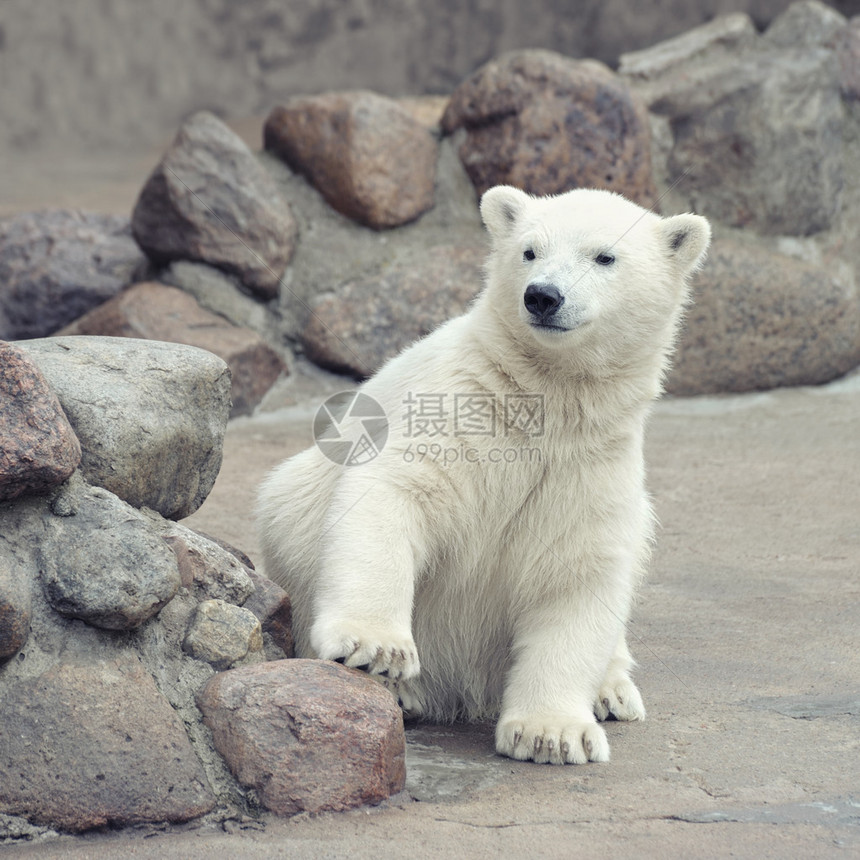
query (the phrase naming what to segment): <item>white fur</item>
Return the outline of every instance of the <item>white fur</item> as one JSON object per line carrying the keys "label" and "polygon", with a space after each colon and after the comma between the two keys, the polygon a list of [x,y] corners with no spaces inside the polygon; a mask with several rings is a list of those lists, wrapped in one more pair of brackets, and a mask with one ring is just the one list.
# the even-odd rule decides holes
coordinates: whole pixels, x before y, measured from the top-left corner
{"label": "white fur", "polygon": [[[480,210],[492,240],[485,288],[467,314],[452,320],[387,364],[361,388],[383,406],[391,424],[389,440],[377,459],[360,466],[338,467],[314,447],[285,462],[268,477],[260,492],[259,521],[266,573],[286,588],[293,599],[296,652],[364,667],[398,695],[405,709],[434,719],[481,718],[497,714],[496,750],[512,758],[559,763],[608,760],[608,740],[595,718],[642,719],[646,713],[629,673],[633,664],[624,636],[635,587],[645,569],[654,528],[644,483],[643,430],[650,403],[657,397],[687,293],[686,278],[703,259],[711,236],[706,220],[690,214],[663,219],[610,192],[580,189],[557,197],[535,198],[509,187],[496,187],[485,193]],[[447,437],[409,437],[404,405],[411,394],[444,394],[450,410],[455,394],[492,396],[502,417],[506,394],[540,394],[544,400],[543,436],[497,426],[495,436],[456,437],[449,421]],[[528,284],[553,284],[565,298],[557,318],[564,331],[535,328],[523,300]],[[418,458],[416,445],[441,443],[446,456]]]}

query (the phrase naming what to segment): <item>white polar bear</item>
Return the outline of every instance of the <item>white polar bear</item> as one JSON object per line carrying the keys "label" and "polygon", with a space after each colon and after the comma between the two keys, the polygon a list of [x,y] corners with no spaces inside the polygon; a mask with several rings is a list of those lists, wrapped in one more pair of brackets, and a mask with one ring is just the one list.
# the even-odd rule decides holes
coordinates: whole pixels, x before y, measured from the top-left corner
{"label": "white polar bear", "polygon": [[[287,589],[293,600],[297,654],[337,660],[375,675],[398,696],[405,710],[438,720],[498,716],[496,751],[516,759],[561,763],[608,760],[608,741],[596,719],[640,720],[645,715],[624,634],[635,586],[646,569],[654,522],[644,485],[643,430],[650,404],[658,395],[688,291],[685,281],[704,257],[711,236],[708,221],[691,213],[663,219],[610,192],[586,189],[539,199],[505,185],[485,192],[480,212],[492,239],[485,288],[465,315],[451,320],[392,360],[359,389],[380,404],[391,425],[379,455],[358,465],[339,466],[316,446],[290,459],[269,475],[260,492],[259,528],[267,574]],[[346,416],[335,428],[345,440],[360,425],[367,418]]]}

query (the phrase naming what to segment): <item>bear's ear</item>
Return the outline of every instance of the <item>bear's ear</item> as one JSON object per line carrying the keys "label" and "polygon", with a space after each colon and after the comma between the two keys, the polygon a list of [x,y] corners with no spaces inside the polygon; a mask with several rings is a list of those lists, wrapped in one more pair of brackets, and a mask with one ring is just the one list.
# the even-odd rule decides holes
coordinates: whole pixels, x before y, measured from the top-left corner
{"label": "bear's ear", "polygon": [[703,263],[711,238],[711,229],[708,221],[703,217],[691,214],[684,214],[666,218],[661,221],[658,228],[668,255],[685,273],[694,271]]}
{"label": "bear's ear", "polygon": [[497,238],[506,235],[511,229],[525,209],[530,199],[529,195],[522,191],[511,186],[497,186],[487,190],[481,199],[480,208],[481,217],[487,229],[492,236]]}

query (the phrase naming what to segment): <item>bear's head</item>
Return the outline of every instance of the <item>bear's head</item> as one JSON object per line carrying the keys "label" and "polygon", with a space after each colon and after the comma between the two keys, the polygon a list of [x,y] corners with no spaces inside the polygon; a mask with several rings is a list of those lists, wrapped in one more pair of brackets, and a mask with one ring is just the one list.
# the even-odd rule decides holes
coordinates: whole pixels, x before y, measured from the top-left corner
{"label": "bear's head", "polygon": [[568,350],[587,363],[626,364],[669,351],[688,291],[687,278],[703,261],[712,235],[707,220],[692,213],[663,218],[608,190],[578,189],[557,196],[534,197],[507,185],[490,188],[481,199],[481,215],[493,242],[487,266],[487,305],[522,346],[537,352]]}

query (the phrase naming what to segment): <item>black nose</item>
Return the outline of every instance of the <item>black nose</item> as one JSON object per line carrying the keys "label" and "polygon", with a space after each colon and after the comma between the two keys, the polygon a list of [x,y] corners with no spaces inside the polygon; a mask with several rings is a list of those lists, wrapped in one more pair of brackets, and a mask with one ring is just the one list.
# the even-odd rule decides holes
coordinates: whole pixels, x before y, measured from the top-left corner
{"label": "black nose", "polygon": [[551,316],[560,308],[564,301],[564,297],[556,287],[550,284],[531,284],[525,289],[524,303],[528,312],[534,316],[543,319]]}

